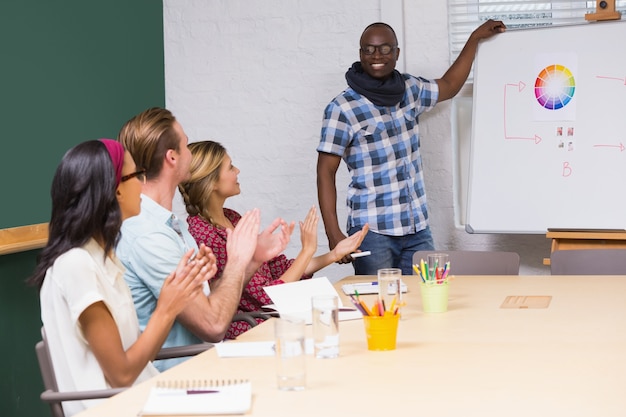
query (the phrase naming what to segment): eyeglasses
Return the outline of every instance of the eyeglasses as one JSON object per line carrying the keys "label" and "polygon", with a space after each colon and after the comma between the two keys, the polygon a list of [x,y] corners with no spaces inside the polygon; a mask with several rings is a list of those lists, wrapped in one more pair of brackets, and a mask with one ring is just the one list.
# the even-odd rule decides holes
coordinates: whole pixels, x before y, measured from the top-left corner
{"label": "eyeglasses", "polygon": [[132,173],[121,177],[120,182],[124,182],[136,177],[138,180],[144,184],[146,183],[146,172],[145,168],[140,170]]}
{"label": "eyeglasses", "polygon": [[387,44],[383,44],[381,45],[366,45],[360,48],[361,51],[366,55],[372,55],[374,54],[377,49],[381,55],[388,55],[398,47]]}

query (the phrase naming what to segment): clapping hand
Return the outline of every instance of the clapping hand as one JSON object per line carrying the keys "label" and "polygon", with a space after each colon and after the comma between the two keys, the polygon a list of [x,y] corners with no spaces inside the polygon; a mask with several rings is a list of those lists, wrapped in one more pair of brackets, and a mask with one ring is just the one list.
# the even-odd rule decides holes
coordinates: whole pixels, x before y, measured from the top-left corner
{"label": "clapping hand", "polygon": [[163,309],[174,316],[178,315],[192,299],[202,292],[203,285],[207,279],[215,274],[216,268],[214,254],[206,252],[208,248],[204,248],[194,257],[194,249],[189,250],[181,259],[176,270],[166,277],[161,289],[157,304],[157,308]]}
{"label": "clapping hand", "polygon": [[[286,249],[295,226],[295,221],[288,224],[281,218],[276,218],[263,232],[258,235],[256,250],[254,254],[253,261],[260,263],[265,262],[279,255]],[[280,232],[278,234],[273,232],[280,228]]]}

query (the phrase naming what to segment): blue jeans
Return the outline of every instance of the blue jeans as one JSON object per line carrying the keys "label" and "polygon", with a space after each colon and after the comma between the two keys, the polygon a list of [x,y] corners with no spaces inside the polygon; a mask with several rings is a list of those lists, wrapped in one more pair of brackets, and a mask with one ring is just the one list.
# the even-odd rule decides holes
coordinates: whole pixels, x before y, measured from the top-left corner
{"label": "blue jeans", "polygon": [[[368,250],[373,253],[369,256],[358,258],[353,261],[354,270],[356,275],[377,275],[377,270],[384,268],[402,268],[402,275],[413,275],[412,263],[412,259],[415,252],[421,250],[434,250],[434,245],[430,229],[428,226],[427,228],[416,233],[402,236],[388,236],[369,231],[359,247],[363,251]],[[352,235],[362,228],[359,227],[352,227],[347,234]]]}

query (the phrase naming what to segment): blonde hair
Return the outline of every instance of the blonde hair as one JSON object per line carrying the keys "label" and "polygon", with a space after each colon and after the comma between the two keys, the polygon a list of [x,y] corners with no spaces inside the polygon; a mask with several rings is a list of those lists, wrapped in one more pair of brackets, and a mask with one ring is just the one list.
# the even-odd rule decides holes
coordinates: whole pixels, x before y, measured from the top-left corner
{"label": "blonde hair", "polygon": [[179,190],[184,200],[186,210],[189,215],[199,215],[210,221],[211,221],[208,211],[208,202],[215,185],[219,179],[220,168],[227,154],[226,150],[220,143],[213,141],[202,141],[189,144],[188,147],[192,153],[191,170],[191,175],[189,181],[179,184]]}
{"label": "blonde hair", "polygon": [[176,120],[172,113],[166,109],[153,107],[137,115],[124,124],[118,135],[118,139],[130,153],[138,167],[146,170],[148,180],[158,176],[163,166],[163,162],[168,149],[179,151],[180,138],[175,133],[173,127]]}

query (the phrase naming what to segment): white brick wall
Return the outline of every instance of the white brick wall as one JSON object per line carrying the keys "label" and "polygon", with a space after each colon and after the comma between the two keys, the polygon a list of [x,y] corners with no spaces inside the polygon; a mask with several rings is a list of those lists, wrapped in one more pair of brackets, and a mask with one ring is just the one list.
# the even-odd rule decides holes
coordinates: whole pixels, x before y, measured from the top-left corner
{"label": "white brick wall", "polygon": [[[394,27],[400,37],[402,59],[398,66],[413,74],[434,78],[441,76],[449,66],[447,42],[447,11],[445,2],[386,0],[319,0],[312,2],[293,0],[164,0],[166,105],[176,115],[192,141],[211,139],[225,144],[236,166],[240,168],[241,195],[228,200],[226,205],[241,212],[258,206],[261,210],[263,226],[277,216],[296,221],[303,219],[309,207],[317,204],[315,167],[322,112],[326,104],[345,87],[344,72],[358,57],[358,43],[361,32],[367,24],[384,19]],[[517,251],[522,256],[522,273],[544,273],[540,260],[549,253],[549,245],[544,236],[468,235],[463,229],[454,227],[453,183],[454,154],[452,150],[451,103],[447,102],[421,118],[422,145],[433,232],[437,247],[449,249],[504,249]],[[345,186],[348,180],[344,164],[340,168],[338,212],[345,219]],[[354,272],[351,266],[333,265],[318,273],[335,280]],[[295,256],[301,244],[297,228],[286,254],[291,257]],[[328,249],[322,224],[318,231],[320,252]],[[182,205],[178,202],[176,210],[183,213]]]}

